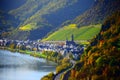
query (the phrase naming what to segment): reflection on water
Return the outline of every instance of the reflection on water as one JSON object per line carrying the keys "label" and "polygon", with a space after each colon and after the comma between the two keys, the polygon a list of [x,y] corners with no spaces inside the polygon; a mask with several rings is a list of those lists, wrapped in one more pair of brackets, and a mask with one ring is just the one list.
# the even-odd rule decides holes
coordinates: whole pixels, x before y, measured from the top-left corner
{"label": "reflection on water", "polygon": [[40,78],[52,71],[53,72],[55,72],[55,68],[56,64],[52,62],[48,61],[47,61],[44,59],[35,58],[31,56],[17,53],[13,53],[9,51],[6,51],[0,50],[0,80],[40,80]]}

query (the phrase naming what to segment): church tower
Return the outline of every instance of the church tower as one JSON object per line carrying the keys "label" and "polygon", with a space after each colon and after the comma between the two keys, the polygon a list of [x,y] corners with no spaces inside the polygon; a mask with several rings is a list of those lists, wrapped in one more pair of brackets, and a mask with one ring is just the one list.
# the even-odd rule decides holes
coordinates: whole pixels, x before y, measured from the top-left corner
{"label": "church tower", "polygon": [[71,37],[71,41],[74,42],[74,35],[72,33]]}
{"label": "church tower", "polygon": [[66,36],[66,41],[68,41],[68,38]]}
{"label": "church tower", "polygon": [[66,44],[67,46],[68,42],[68,38],[66,37],[65,45]]}

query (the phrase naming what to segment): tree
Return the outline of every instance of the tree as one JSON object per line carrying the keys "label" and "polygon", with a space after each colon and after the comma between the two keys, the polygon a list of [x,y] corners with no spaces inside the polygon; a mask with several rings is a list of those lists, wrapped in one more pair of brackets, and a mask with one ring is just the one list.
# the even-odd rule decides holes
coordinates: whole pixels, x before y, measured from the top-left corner
{"label": "tree", "polygon": [[10,48],[13,49],[15,49],[15,44],[13,42],[11,45],[10,43]]}

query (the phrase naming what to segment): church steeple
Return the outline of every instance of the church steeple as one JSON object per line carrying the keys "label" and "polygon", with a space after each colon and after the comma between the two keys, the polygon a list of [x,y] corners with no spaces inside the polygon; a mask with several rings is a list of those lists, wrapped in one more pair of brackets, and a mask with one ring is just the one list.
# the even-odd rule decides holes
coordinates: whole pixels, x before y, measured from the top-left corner
{"label": "church steeple", "polygon": [[71,37],[71,41],[74,42],[74,35],[72,33]]}
{"label": "church steeple", "polygon": [[66,41],[68,41],[68,38],[66,36]]}

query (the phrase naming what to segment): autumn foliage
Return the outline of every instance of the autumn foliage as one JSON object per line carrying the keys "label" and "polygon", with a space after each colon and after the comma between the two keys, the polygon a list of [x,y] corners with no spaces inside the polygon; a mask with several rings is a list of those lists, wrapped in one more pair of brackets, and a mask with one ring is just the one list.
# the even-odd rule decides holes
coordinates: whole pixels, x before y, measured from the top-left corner
{"label": "autumn foliage", "polygon": [[76,68],[71,70],[71,74],[69,78],[71,80],[73,77],[73,80],[120,80],[120,49],[120,11],[118,11],[111,16],[107,18],[105,22],[103,23],[101,31],[91,42],[91,43],[88,47],[84,53],[81,57],[81,59],[79,63],[83,63],[83,65],[77,65],[73,68]]}

